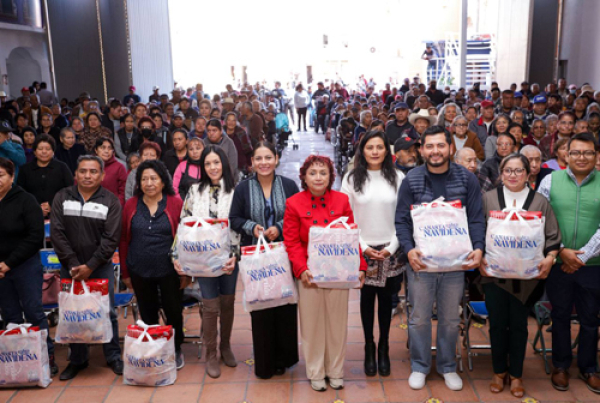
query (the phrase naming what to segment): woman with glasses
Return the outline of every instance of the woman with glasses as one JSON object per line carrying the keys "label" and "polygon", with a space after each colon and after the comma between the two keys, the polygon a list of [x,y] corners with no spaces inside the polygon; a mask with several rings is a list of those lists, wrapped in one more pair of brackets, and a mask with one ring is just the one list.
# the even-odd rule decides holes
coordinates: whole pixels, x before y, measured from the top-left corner
{"label": "woman with glasses", "polygon": [[464,116],[460,115],[455,117],[452,123],[451,130],[453,134],[452,139],[452,146],[453,148],[452,157],[460,150],[465,147],[473,148],[478,158],[482,162],[485,158],[485,153],[483,148],[476,133],[468,130],[468,119]]}
{"label": "woman with glasses", "polygon": [[[294,181],[274,173],[278,163],[277,153],[272,143],[261,141],[256,144],[252,152],[252,169],[255,174],[250,178],[242,182],[236,187],[229,216],[231,228],[241,234],[241,246],[253,245],[257,243],[258,237],[262,233],[268,242],[283,242],[283,219],[287,199],[300,191]],[[251,312],[253,344],[256,376],[262,379],[268,379],[275,375],[283,375],[286,369],[298,362],[297,304],[293,304]]]}
{"label": "woman with glasses", "polygon": [[526,393],[522,381],[523,365],[528,337],[528,314],[544,292],[544,282],[540,281],[547,277],[560,249],[561,237],[557,221],[551,206],[544,196],[529,188],[527,184],[530,168],[528,158],[519,154],[511,154],[501,160],[500,168],[502,185],[483,195],[483,208],[488,220],[491,211],[500,211],[506,208],[522,209],[528,211],[541,211],[545,221],[545,232],[544,259],[538,264],[539,276],[535,279],[527,280],[490,278],[487,270],[487,260],[483,257],[480,270],[487,309],[489,313],[492,360],[494,373],[490,386],[491,393],[502,393],[506,382],[510,384],[510,393],[519,399]]}

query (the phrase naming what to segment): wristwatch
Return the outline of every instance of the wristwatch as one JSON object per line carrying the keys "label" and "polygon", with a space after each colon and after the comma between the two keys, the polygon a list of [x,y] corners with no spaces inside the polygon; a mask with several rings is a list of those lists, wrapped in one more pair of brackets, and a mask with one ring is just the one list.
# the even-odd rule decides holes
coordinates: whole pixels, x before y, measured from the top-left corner
{"label": "wristwatch", "polygon": [[552,263],[554,266],[557,262],[557,256],[559,256],[552,253],[548,253],[547,257],[548,256],[552,256],[553,257],[553,261]]}

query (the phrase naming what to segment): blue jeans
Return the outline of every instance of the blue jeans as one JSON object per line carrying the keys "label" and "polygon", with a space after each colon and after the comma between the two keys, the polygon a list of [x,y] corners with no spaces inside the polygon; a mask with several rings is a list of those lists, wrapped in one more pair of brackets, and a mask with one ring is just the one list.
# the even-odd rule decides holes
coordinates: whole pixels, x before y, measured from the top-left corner
{"label": "blue jeans", "polygon": [[456,372],[456,347],[460,322],[459,305],[463,295],[464,281],[464,272],[460,271],[456,272],[438,273],[414,272],[410,266],[407,270],[408,278],[408,298],[411,308],[408,323],[411,364],[412,371],[429,374],[431,367],[432,355],[431,351],[432,341],[432,312],[434,301],[437,301],[437,314],[438,318],[436,343],[437,347],[436,358],[437,372],[441,374]]}
{"label": "blue jeans", "polygon": [[[23,316],[25,316],[25,320],[33,326],[37,326],[41,329],[49,330],[48,322],[44,312],[42,303],[43,271],[39,254],[36,254],[19,266],[12,268],[7,272],[5,277],[0,280],[0,307],[5,324],[12,323],[19,324],[23,324]],[[48,355],[54,355],[54,345],[49,335],[47,339]]]}
{"label": "blue jeans", "polygon": [[224,274],[218,277],[196,277],[200,286],[202,297],[204,299],[213,299],[217,298],[221,295],[231,295],[235,294],[237,280],[239,272],[239,266],[236,262],[235,268],[231,275]]}
{"label": "blue jeans", "polygon": [[[119,342],[118,320],[114,304],[114,293],[115,281],[114,270],[112,262],[108,262],[107,264],[98,268],[92,272],[89,279],[109,279],[110,309],[111,307],[110,317],[112,325],[113,337],[111,341],[102,345],[105,358],[108,364],[121,359],[121,350]],[[89,349],[87,344],[73,343],[70,346],[70,363],[76,365],[81,365],[89,360]],[[66,279],[71,279],[69,272],[70,268],[61,267],[61,278]]]}

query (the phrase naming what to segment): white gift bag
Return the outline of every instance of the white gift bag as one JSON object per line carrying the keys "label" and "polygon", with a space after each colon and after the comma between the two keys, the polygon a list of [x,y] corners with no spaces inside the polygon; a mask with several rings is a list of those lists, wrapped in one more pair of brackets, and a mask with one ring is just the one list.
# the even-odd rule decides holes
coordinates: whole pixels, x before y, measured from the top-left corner
{"label": "white gift bag", "polygon": [[75,287],[75,280],[73,280],[70,291],[63,291],[59,292],[59,321],[55,337],[56,342],[61,343],[96,343],[101,344],[111,342],[113,335],[112,324],[110,320],[110,298],[108,293],[104,295],[102,292],[90,292],[85,280],[81,282],[83,293],[80,295],[74,293]]}
{"label": "white gift bag", "polygon": [[230,244],[228,220],[218,219],[205,219],[198,217],[186,217],[181,222],[178,228],[177,235],[177,253],[182,269],[188,276],[199,277],[218,277],[225,273],[221,270],[230,256]]}
{"label": "white gift bag", "polygon": [[139,319],[136,325],[129,325],[125,337],[123,359],[124,364],[123,383],[127,385],[150,386],[166,386],[175,383],[177,376],[177,370],[175,352],[174,331],[171,326],[147,325]]}
{"label": "white gift bag", "polygon": [[6,331],[0,332],[0,387],[15,387],[38,386],[45,388],[52,382],[50,371],[49,361],[46,338],[48,334],[47,330],[41,330],[28,324],[8,324]]}
{"label": "white gift bag", "polygon": [[350,289],[360,287],[359,279],[360,261],[359,236],[360,231],[355,224],[347,224],[348,217],[340,217],[325,227],[311,226],[309,233],[308,256],[307,265],[313,276],[313,282],[320,288]]}
{"label": "white gift bag", "polygon": [[411,206],[411,215],[413,222],[413,236],[416,248],[423,254],[422,261],[427,267],[424,271],[429,272],[446,272],[463,270],[462,265],[467,263],[467,257],[473,250],[469,233],[467,215],[460,201],[444,202],[442,197],[430,203],[425,203]]}
{"label": "white gift bag", "polygon": [[247,312],[297,303],[298,297],[289,259],[283,242],[268,244],[261,233],[256,246],[242,247],[242,255],[240,263],[240,271],[244,288],[244,307]]}
{"label": "white gift bag", "polygon": [[486,237],[486,252],[485,256],[488,266],[485,271],[492,277],[510,279],[532,279],[539,275],[538,265],[544,258],[545,234],[545,219],[540,212],[529,212],[522,210],[506,209],[502,211],[491,211],[487,226]]}

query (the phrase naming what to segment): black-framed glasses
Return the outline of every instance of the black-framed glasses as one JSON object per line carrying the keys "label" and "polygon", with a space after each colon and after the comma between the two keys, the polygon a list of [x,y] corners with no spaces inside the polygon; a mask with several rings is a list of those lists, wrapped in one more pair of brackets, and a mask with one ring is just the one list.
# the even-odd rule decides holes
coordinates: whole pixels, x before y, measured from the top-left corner
{"label": "black-framed glasses", "polygon": [[577,159],[581,157],[582,155],[587,159],[591,159],[595,157],[596,156],[596,152],[592,150],[581,151],[575,150],[571,150],[573,151],[569,151],[569,156],[574,158]]}

